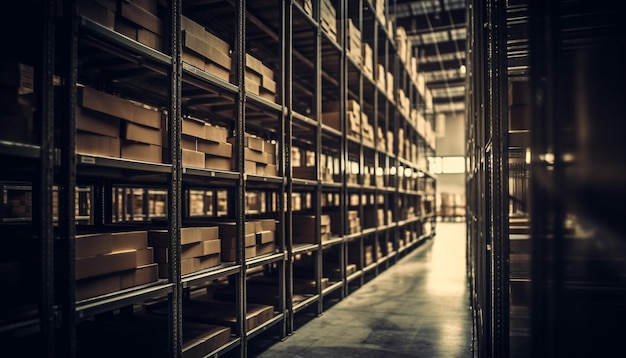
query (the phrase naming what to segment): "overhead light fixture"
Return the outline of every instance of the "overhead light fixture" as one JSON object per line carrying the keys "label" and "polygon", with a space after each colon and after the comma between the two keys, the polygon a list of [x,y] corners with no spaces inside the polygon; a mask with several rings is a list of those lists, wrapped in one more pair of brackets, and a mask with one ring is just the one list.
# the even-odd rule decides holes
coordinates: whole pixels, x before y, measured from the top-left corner
{"label": "overhead light fixture", "polygon": [[466,70],[467,70],[465,65],[463,64],[462,64],[459,69],[460,74],[464,75],[465,73],[466,75]]}

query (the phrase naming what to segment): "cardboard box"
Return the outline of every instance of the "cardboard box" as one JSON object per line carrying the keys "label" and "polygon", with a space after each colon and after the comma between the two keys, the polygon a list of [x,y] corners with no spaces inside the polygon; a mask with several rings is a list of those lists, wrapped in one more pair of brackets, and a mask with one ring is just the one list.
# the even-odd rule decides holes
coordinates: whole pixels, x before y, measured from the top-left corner
{"label": "cardboard box", "polygon": [[124,289],[157,281],[158,279],[158,264],[154,263],[153,264],[143,265],[129,272],[125,272],[120,275],[120,289]]}
{"label": "cardboard box", "polygon": [[221,51],[214,47],[202,37],[198,36],[183,29],[183,46],[209,60],[213,63],[227,70],[230,70],[232,65],[232,61],[228,53],[228,49],[226,52]]}
{"label": "cardboard box", "polygon": [[275,242],[275,231],[271,230],[264,230],[266,231],[261,231],[257,232],[257,244],[266,244],[271,242]]}
{"label": "cardboard box", "polygon": [[226,158],[232,158],[233,154],[233,149],[231,143],[220,143],[209,141],[199,140],[197,143],[198,151],[214,156]]}
{"label": "cardboard box", "polygon": [[185,149],[195,151],[199,151],[198,148],[198,144],[197,146],[198,139],[190,136],[185,135],[181,135],[181,140],[180,144],[182,149]]}
{"label": "cardboard box", "polygon": [[116,19],[114,23],[114,30],[119,33],[131,39],[136,40],[137,36],[137,27],[136,25],[124,20],[120,19]]}
{"label": "cardboard box", "polygon": [[205,135],[205,128],[206,126],[204,121],[194,119],[183,116],[181,126],[181,134],[191,137],[196,138],[204,139]]}
{"label": "cardboard box", "polygon": [[80,15],[91,20],[111,29],[115,28],[114,27],[115,21],[115,12],[107,8],[101,4],[95,1],[79,1],[78,4],[79,8],[78,10]]}
{"label": "cardboard box", "polygon": [[163,113],[158,110],[157,109],[135,101],[130,101],[131,105],[130,115],[125,118],[128,121],[137,124],[149,127],[155,129],[162,129],[163,125]]}
{"label": "cardboard box", "polygon": [[[221,222],[216,225],[219,227],[219,238],[230,237],[236,237],[236,222]],[[255,221],[246,221],[244,225],[244,234],[247,235],[256,233],[255,228]]]}
{"label": "cardboard box", "polygon": [[230,171],[231,169],[231,159],[227,158],[217,157],[209,155],[206,155],[205,160],[205,168],[212,169]]}
{"label": "cardboard box", "polygon": [[221,264],[221,256],[219,252],[217,253],[207,255],[197,258],[197,270],[201,270],[209,268],[214,267]]}
{"label": "cardboard box", "polygon": [[195,167],[204,168],[205,164],[205,154],[201,152],[184,149],[182,149],[182,166]]}
{"label": "cardboard box", "polygon": [[112,252],[113,250],[112,238],[110,233],[95,233],[93,234],[80,234],[75,236],[75,257],[80,258],[93,256],[106,254]]}
{"label": "cardboard box", "polygon": [[141,125],[136,124],[131,122],[124,121],[122,128],[122,138],[131,141],[142,143],[151,144],[157,146],[162,147],[163,141],[163,134],[160,129],[156,129]]}
{"label": "cardboard box", "polygon": [[120,16],[158,35],[163,35],[163,25],[161,19],[155,15],[136,5],[132,3],[125,2],[121,2],[121,6],[119,12]]}
{"label": "cardboard box", "polygon": [[135,268],[137,259],[137,250],[127,250],[108,253],[103,255],[98,255],[87,257],[77,258],[75,268],[75,276],[77,280],[106,274]]}
{"label": "cardboard box", "polygon": [[204,71],[205,69],[205,58],[194,52],[188,49],[184,48],[182,50],[182,61],[187,63]]}
{"label": "cardboard box", "polygon": [[76,300],[79,301],[98,296],[118,291],[121,289],[121,282],[119,273],[115,273],[81,280],[76,282]]}
{"label": "cardboard box", "polygon": [[115,117],[98,112],[83,108],[77,107],[76,110],[76,129],[109,137],[116,138],[120,136],[120,119]]}
{"label": "cardboard box", "polygon": [[204,139],[210,141],[221,143],[226,143],[228,136],[228,129],[224,127],[215,126],[211,125],[205,125],[204,130]]}
{"label": "cardboard box", "polygon": [[159,35],[152,32],[146,29],[140,28],[137,31],[136,40],[140,43],[145,45],[158,51],[163,51],[163,38]]}
{"label": "cardboard box", "polygon": [[152,264],[154,263],[154,249],[151,247],[145,247],[141,249],[137,249],[137,256],[136,267]]}
{"label": "cardboard box", "polygon": [[261,227],[263,231],[268,230],[276,231],[276,220],[274,219],[260,219],[259,221],[261,225]]}
{"label": "cardboard box", "polygon": [[133,104],[129,101],[120,97],[96,90],[92,88],[83,86],[77,86],[79,107],[87,108],[94,111],[99,112],[115,117],[123,119],[130,119],[133,108]]}
{"label": "cardboard box", "polygon": [[196,243],[192,243],[181,245],[181,259],[185,259],[198,257],[203,256],[204,252],[204,246],[202,242],[194,242]]}
{"label": "cardboard box", "polygon": [[230,70],[223,67],[214,63],[212,60],[211,60],[206,59],[204,63],[204,68],[205,72],[206,72],[217,77],[218,78],[228,82],[230,81]]}
{"label": "cardboard box", "polygon": [[221,240],[219,239],[214,239],[212,240],[207,240],[202,242],[203,248],[203,256],[205,256],[215,254],[219,254],[221,250]]}
{"label": "cardboard box", "polygon": [[215,240],[219,238],[219,227],[217,226],[206,226],[204,227],[200,227],[196,228],[199,232],[200,240],[203,241],[211,240]]}
{"label": "cardboard box", "polygon": [[125,140],[121,140],[121,157],[127,159],[137,160],[141,161],[161,163],[162,161],[162,147],[150,144],[140,143]]}
{"label": "cardboard box", "polygon": [[120,157],[120,139],[102,135],[85,132],[79,130],[76,134],[76,153],[113,157]]}
{"label": "cardboard box", "polygon": [[[223,236],[220,238],[221,242],[221,248],[224,249],[232,249],[236,248],[237,238],[235,237],[225,237]],[[245,247],[249,247],[253,246],[257,244],[256,233],[251,233],[253,234],[246,234],[244,243]]]}
{"label": "cardboard box", "polygon": [[119,251],[130,250],[134,249],[139,250],[144,249],[148,247],[147,241],[148,235],[147,231],[129,231],[127,232],[119,232],[111,233],[112,251]]}
{"label": "cardboard box", "polygon": [[257,175],[274,176],[278,176],[278,168],[276,165],[272,164],[263,164],[255,163],[256,165],[256,171]]}
{"label": "cardboard box", "polygon": [[[244,160],[244,173],[248,174],[252,174],[256,175],[257,173],[257,163],[253,161],[248,160]],[[233,160],[233,169],[235,166],[235,164]]]}
{"label": "cardboard box", "polygon": [[[221,250],[221,255],[222,261],[229,262],[235,261],[236,258],[235,253],[235,248],[226,248],[222,247]],[[245,258],[248,259],[252,258],[256,256],[257,256],[256,245],[248,247],[245,248]]]}
{"label": "cardboard box", "polygon": [[183,15],[181,18],[181,26],[182,30],[184,30],[193,34],[197,36],[203,36],[206,31],[206,29],[202,25]]}

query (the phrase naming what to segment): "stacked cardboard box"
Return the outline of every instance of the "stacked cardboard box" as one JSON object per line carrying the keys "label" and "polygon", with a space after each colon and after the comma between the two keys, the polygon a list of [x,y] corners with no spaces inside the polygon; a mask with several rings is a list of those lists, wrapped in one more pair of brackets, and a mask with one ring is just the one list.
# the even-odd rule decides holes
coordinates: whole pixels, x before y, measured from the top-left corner
{"label": "stacked cardboard box", "polygon": [[379,63],[377,66],[376,77],[376,84],[379,90],[385,93],[386,93],[386,73],[385,68],[383,64]]}
{"label": "stacked cardboard box", "polygon": [[255,222],[256,240],[256,247],[257,255],[263,255],[270,254],[276,252],[277,247],[276,244],[276,221],[273,219],[260,219]]}
{"label": "stacked cardboard box", "polygon": [[[80,15],[111,29],[115,29],[115,20],[117,9],[117,0],[83,0],[78,2],[78,10]],[[130,38],[137,39],[132,37]]]}
{"label": "stacked cardboard box", "polygon": [[154,108],[110,94],[84,86],[78,86],[78,106],[76,110],[76,126],[77,130],[76,143],[76,151],[80,153],[91,154],[153,162],[162,162],[164,132],[162,129],[163,117],[161,112]]}
{"label": "stacked cardboard box", "polygon": [[418,73],[416,79],[417,79],[416,82],[418,92],[422,97],[425,96],[426,89],[425,82],[426,84],[425,78],[423,73]]}
{"label": "stacked cardboard box", "polygon": [[[315,230],[316,218],[314,215],[298,214],[294,214],[292,217],[292,224],[293,230],[292,237],[293,243],[313,244],[317,243],[317,238],[315,235]],[[324,242],[330,240],[332,230],[331,229],[331,220],[330,216],[325,214],[320,216],[320,242]]]}
{"label": "stacked cardboard box", "polygon": [[[246,133],[244,137],[244,172],[248,174],[276,176],[278,175],[278,171],[276,163],[276,146],[275,144],[258,137],[250,135]],[[235,146],[236,137],[229,137],[228,142]],[[235,164],[233,160],[232,167],[234,168]]]}
{"label": "stacked cardboard box", "polygon": [[[300,278],[294,278],[293,286],[293,290],[295,294],[315,294],[319,291],[317,289],[317,284],[315,279]],[[330,280],[326,277],[322,277],[320,286],[321,290],[325,289],[329,286]]]}
{"label": "stacked cardboard box", "polygon": [[183,15],[181,25],[183,37],[182,38],[183,45],[182,52],[182,60],[225,81],[229,81],[229,77],[232,67],[232,62],[230,54],[230,45],[226,42],[205,29],[202,25],[195,22]]}
{"label": "stacked cardboard box", "polygon": [[385,8],[385,0],[376,0],[375,2],[375,6],[376,16],[384,27],[386,23]]}
{"label": "stacked cardboard box", "polygon": [[362,51],[363,61],[362,70],[365,76],[373,80],[374,76],[373,55],[373,51],[371,46],[365,41],[362,46]]}
{"label": "stacked cardboard box", "polygon": [[363,144],[368,145],[373,147],[374,145],[374,129],[373,125],[371,125],[369,121],[369,117],[366,113],[362,113],[361,116],[361,120],[362,140]]}
{"label": "stacked cardboard box", "polygon": [[374,258],[373,253],[374,249],[373,245],[369,244],[364,247],[364,263],[366,267],[374,263]]}
{"label": "stacked cardboard box", "polygon": [[386,71],[386,80],[385,78],[386,90],[387,96],[392,100],[394,100],[394,76],[392,72],[388,71],[387,73]]}
{"label": "stacked cardboard box", "polygon": [[529,113],[530,93],[528,81],[509,81],[508,90],[509,116],[509,131],[520,131],[529,129],[529,122],[530,118]]}
{"label": "stacked cardboard box", "polygon": [[398,151],[397,156],[398,154],[398,157],[404,158],[405,154],[404,152],[405,134],[404,128],[399,128],[397,131]]}
{"label": "stacked cardboard box", "polygon": [[158,266],[155,262],[153,248],[148,246],[147,231],[134,231],[132,232],[100,233],[76,235],[75,256],[76,298],[80,300],[117,291],[135,286],[157,281]]}
{"label": "stacked cardboard box", "polygon": [[209,124],[199,119],[188,117],[184,117],[182,121],[181,137],[182,159],[183,165],[187,166],[204,168],[222,170],[231,170],[231,160],[233,156],[232,144],[227,142],[228,132],[226,128]]}
{"label": "stacked cardboard box", "polygon": [[383,128],[379,126],[377,129],[376,148],[381,151],[387,151],[386,140],[386,136],[385,136]]}
{"label": "stacked cardboard box", "polygon": [[[247,52],[245,62],[245,69],[244,78],[246,90],[271,102],[276,102],[276,97],[277,86],[274,78],[274,71],[259,59]],[[236,83],[236,56],[233,56],[233,63],[230,75],[231,82]]]}
{"label": "stacked cardboard box", "polygon": [[398,88],[398,95],[397,99],[398,105],[398,109],[402,115],[406,118],[410,118],[411,109],[410,104],[410,98],[406,96],[404,91],[402,88]]}
{"label": "stacked cardboard box", "polygon": [[[237,307],[235,302],[228,302],[215,300],[210,297],[201,290],[204,294],[193,296],[191,300],[186,301],[183,310],[183,320],[188,321],[202,322],[206,323],[235,328],[237,324]],[[246,314],[245,321],[247,330],[251,330],[265,323],[274,317],[274,307],[270,305],[248,303],[246,307]],[[164,309],[161,313],[167,313]]]}
{"label": "stacked cardboard box", "polygon": [[[355,100],[350,100],[346,101],[345,124],[345,130],[347,135],[358,140],[361,138],[361,124],[362,120],[360,104]],[[337,130],[341,131],[340,120],[340,106],[339,102],[333,102],[329,103],[324,103],[322,117],[323,124],[327,125]]]}
{"label": "stacked cardboard box", "polygon": [[[180,245],[181,243],[181,275],[185,275],[219,265],[221,262],[220,258],[221,244],[218,234],[218,229],[215,225],[205,227],[187,227],[181,228]],[[148,241],[155,249],[155,259],[159,264],[159,278],[168,278],[169,258],[169,239],[170,233],[166,230],[152,230],[148,232]]]}
{"label": "stacked cardboard box", "polygon": [[[236,261],[237,230],[236,222],[218,222],[220,240],[222,243],[221,255],[224,262]],[[257,256],[257,236],[256,231],[257,227],[255,221],[246,221],[244,227],[244,244],[245,258],[248,259]]]}
{"label": "stacked cardboard box", "polygon": [[[347,230],[344,234],[352,234],[357,233],[361,231],[361,222],[357,210],[348,210],[347,215]],[[331,227],[331,231],[335,233],[343,233],[344,231],[341,225],[341,212],[335,211],[327,213],[330,217]]]}
{"label": "stacked cardboard box", "polygon": [[[147,46],[159,51],[163,51],[163,30],[164,28],[162,20],[158,17],[157,0],[131,0],[129,1],[120,1],[118,5],[117,12],[118,16],[116,16],[114,24],[114,30]],[[115,0],[94,0],[106,6],[108,10],[115,9]]]}
{"label": "stacked cardboard box", "polygon": [[[339,281],[342,279],[341,268],[339,264],[332,262],[323,262],[323,276],[328,277],[330,281]],[[353,274],[357,271],[357,266],[354,264],[347,264],[345,270],[346,278]]]}
{"label": "stacked cardboard box", "polygon": [[326,31],[328,35],[333,41],[337,42],[337,19],[336,10],[332,4],[330,0],[321,0],[321,23],[322,29]]}
{"label": "stacked cardboard box", "polygon": [[34,89],[34,67],[14,61],[8,60],[2,60],[0,63],[0,140],[5,140],[22,143],[33,144],[36,140],[34,128],[34,112],[36,108],[36,95]]}
{"label": "stacked cardboard box", "polygon": [[361,66],[363,58],[363,51],[361,47],[362,43],[361,33],[360,29],[356,26],[351,18],[346,19],[346,24],[340,21],[339,28],[343,31],[345,25],[346,28],[346,44],[345,48],[347,56],[353,60],[357,66]]}
{"label": "stacked cardboard box", "polygon": [[426,109],[431,110],[433,109],[433,100],[432,93],[430,89],[427,88],[425,89],[424,98]]}

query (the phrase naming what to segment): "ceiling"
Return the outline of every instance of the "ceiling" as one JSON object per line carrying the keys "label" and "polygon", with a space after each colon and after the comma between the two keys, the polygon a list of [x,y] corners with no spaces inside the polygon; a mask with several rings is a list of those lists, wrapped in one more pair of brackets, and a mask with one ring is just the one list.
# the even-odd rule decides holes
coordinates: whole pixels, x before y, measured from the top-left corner
{"label": "ceiling", "polygon": [[427,86],[432,91],[435,113],[463,113],[465,106],[465,94],[466,18],[466,0],[396,0],[396,25],[404,27],[418,54],[418,71],[424,74]]}

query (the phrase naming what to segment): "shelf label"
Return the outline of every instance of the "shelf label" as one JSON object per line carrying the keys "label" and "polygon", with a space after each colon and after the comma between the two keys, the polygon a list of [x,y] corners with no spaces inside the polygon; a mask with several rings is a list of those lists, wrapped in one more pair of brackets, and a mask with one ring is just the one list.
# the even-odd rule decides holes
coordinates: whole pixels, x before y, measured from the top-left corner
{"label": "shelf label", "polygon": [[96,159],[94,157],[82,156],[81,157],[81,163],[86,164],[96,164]]}

